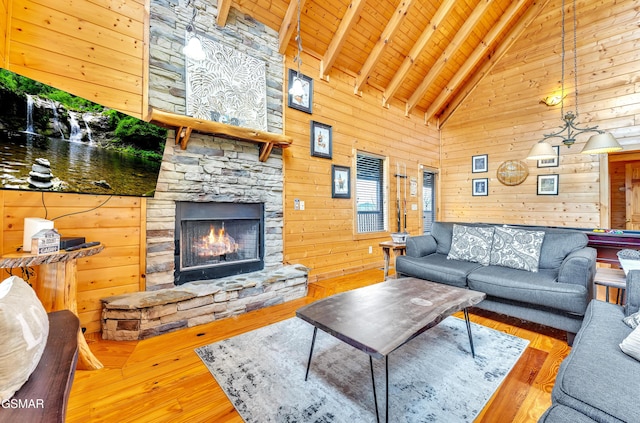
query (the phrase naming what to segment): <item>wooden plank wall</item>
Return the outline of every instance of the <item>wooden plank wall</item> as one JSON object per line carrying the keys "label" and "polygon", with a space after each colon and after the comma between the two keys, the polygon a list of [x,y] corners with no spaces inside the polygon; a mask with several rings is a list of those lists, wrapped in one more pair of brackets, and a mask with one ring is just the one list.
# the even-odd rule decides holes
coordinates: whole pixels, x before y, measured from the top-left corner
{"label": "wooden plank wall", "polygon": [[[544,134],[555,131],[561,124],[559,107],[548,107],[538,101],[560,88],[561,63],[560,58],[560,0],[553,0],[506,55],[445,124],[442,131],[442,219],[450,221],[478,221],[580,227],[600,227],[600,209],[609,209],[608,200],[600,201],[600,166],[598,156],[579,154],[589,135],[580,135],[572,148],[560,147],[560,167],[538,168],[536,161],[526,161],[530,172],[525,182],[517,186],[503,186],[496,178],[496,169],[505,160],[524,160],[529,150]],[[628,151],[640,147],[640,55],[637,46],[640,41],[640,33],[637,29],[637,11],[627,2],[614,3],[578,1],[578,56],[579,122],[590,126],[596,124],[613,134]],[[541,196],[536,194],[537,175],[559,174],[559,196]],[[573,72],[573,57],[570,50],[567,54],[567,96],[564,110],[574,110]],[[471,193],[471,179],[489,177],[489,196],[473,197]],[[489,173],[471,173],[471,157],[478,154],[488,154]],[[567,34],[567,49],[572,50],[572,34]]]}
{"label": "wooden plank wall", "polygon": [[[2,0],[0,14],[0,53],[3,59],[2,67],[139,118],[146,115],[147,103],[146,99],[148,63],[148,0],[90,0],[78,2],[71,0]],[[81,260],[78,264],[78,307],[82,326],[89,332],[100,331],[101,298],[112,295],[144,289],[144,253],[146,214],[144,199],[131,197],[112,197],[102,208],[83,214],[62,218],[54,224],[64,236],[84,236],[89,240],[99,240],[107,246],[99,255]],[[23,217],[44,217],[41,193],[0,191],[3,230],[1,241],[3,252],[14,251],[22,242]],[[49,193],[43,196],[51,217],[87,210],[99,205],[109,197]]]}
{"label": "wooden plank wall", "polygon": [[[361,97],[353,94],[354,77],[337,69],[332,70],[329,81],[319,80],[320,71],[318,58],[303,54],[302,73],[314,78],[313,115],[285,107],[285,132],[294,138],[293,146],[284,150],[285,166],[285,221],[284,228],[285,262],[301,263],[310,268],[310,281],[382,266],[382,253],[378,242],[390,240],[389,232],[369,235],[358,235],[354,226],[355,214],[355,158],[358,150],[386,157],[389,168],[387,173],[391,176],[386,192],[390,199],[388,205],[390,230],[395,231],[396,189],[395,171],[397,161],[406,164],[408,176],[417,178],[420,187],[421,176],[419,166],[423,165],[435,168],[439,167],[439,135],[436,129],[425,125],[422,116],[404,117],[404,111],[392,105],[389,109],[382,107],[381,92],[366,88]],[[333,160],[310,156],[310,120],[332,125],[333,135]],[[352,193],[351,199],[332,199],[331,194],[331,164],[351,167]],[[408,231],[415,234],[421,231],[421,198],[419,193],[416,197],[408,197]],[[294,210],[295,198],[305,201],[305,210]],[[296,52],[289,48],[287,58],[294,56]],[[287,67],[296,67],[289,59]],[[415,205],[417,210],[411,211],[411,205]]]}
{"label": "wooden plank wall", "polygon": [[148,20],[148,0],[90,0],[77,2],[72,0],[4,0],[3,5],[11,3],[11,20],[7,23],[9,32],[8,48],[4,55],[4,67],[12,71],[139,118],[146,115],[146,101],[143,96],[147,88],[146,73],[148,58],[146,39]]}
{"label": "wooden plank wall", "polygon": [[5,59],[6,50],[7,34],[8,23],[9,17],[9,11],[8,6],[10,0],[0,0],[0,63],[4,63]]}
{"label": "wooden plank wall", "polygon": [[[89,332],[100,332],[101,304],[100,299],[109,296],[139,291],[144,271],[143,249],[146,218],[146,202],[143,198],[128,197],[30,192],[0,190],[0,210],[2,214],[2,254],[13,252],[22,245],[22,240],[25,217],[39,217],[54,220],[54,226],[62,236],[83,236],[88,241],[99,241],[106,247],[102,252],[94,256],[78,259],[78,311],[82,326]],[[20,269],[13,269],[14,274],[22,276]]]}

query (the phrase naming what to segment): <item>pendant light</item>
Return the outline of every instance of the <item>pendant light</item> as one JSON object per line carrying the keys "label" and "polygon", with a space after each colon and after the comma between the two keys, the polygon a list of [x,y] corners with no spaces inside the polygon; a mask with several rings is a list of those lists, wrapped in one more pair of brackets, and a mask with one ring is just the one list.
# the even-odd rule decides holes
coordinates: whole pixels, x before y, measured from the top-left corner
{"label": "pendant light", "polygon": [[535,144],[526,158],[531,160],[551,159],[556,157],[556,153],[551,145],[547,140],[551,138],[561,138],[564,145],[569,147],[575,143],[575,137],[583,133],[592,132],[598,133],[590,137],[582,151],[583,154],[597,154],[623,150],[615,138],[610,134],[598,129],[598,126],[579,128],[580,123],[575,122],[578,116],[578,97],[577,74],[577,31],[576,0],[573,0],[573,44],[574,58],[573,62],[574,68],[575,113],[571,111],[564,113],[565,82],[565,6],[564,0],[562,2],[562,24],[561,31],[562,37],[561,64],[561,81],[562,85],[560,98],[561,110],[561,118],[564,123],[558,131],[544,135],[542,140]]}
{"label": "pendant light", "polygon": [[[194,4],[192,17],[189,23],[186,28],[186,31],[189,33],[190,37],[187,43],[183,48],[183,52],[187,58],[198,61],[204,60],[206,57],[201,41],[197,35],[196,30],[195,23],[195,19],[197,15],[197,10]],[[191,5],[191,0],[188,1],[187,6]]]}
{"label": "pendant light", "polygon": [[296,75],[289,91],[289,94],[295,97],[304,95],[305,91],[302,83],[302,79],[300,70],[302,62],[301,54],[303,50],[302,48],[301,33],[300,29],[301,13],[301,7],[300,0],[298,0],[297,5],[297,33],[295,39],[297,43],[297,54],[294,58],[294,62],[297,63],[297,68]]}

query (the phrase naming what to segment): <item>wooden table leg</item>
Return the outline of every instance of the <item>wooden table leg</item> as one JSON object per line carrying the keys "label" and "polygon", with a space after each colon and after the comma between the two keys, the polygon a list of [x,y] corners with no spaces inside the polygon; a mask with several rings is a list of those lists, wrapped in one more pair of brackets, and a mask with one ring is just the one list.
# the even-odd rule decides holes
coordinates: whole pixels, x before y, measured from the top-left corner
{"label": "wooden table leg", "polygon": [[[48,312],[68,309],[78,317],[76,293],[77,291],[77,261],[74,259],[66,261],[40,265],[37,272],[37,280],[35,290],[44,307]],[[89,348],[81,329],[79,327],[78,334],[78,347],[79,351],[77,368],[84,370],[97,370],[103,368],[103,364],[95,357]]]}
{"label": "wooden table leg", "polygon": [[390,264],[390,247],[383,246],[384,262],[384,280],[387,280]]}

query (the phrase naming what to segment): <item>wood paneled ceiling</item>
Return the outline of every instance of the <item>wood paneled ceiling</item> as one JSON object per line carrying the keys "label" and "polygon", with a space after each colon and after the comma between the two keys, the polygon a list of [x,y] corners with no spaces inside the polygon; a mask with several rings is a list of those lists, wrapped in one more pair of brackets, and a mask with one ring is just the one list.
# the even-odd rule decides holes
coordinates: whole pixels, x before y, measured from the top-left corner
{"label": "wood paneled ceiling", "polygon": [[[495,63],[508,49],[550,0],[300,0],[301,13],[301,36],[304,52],[320,59],[320,78],[330,77],[332,69],[338,69],[354,77],[354,96],[368,86],[381,92],[382,108],[391,103],[405,108],[406,114],[424,114],[425,122],[443,123]],[[217,0],[218,12],[217,24],[223,27],[231,6],[276,30],[280,35],[280,52],[284,54],[288,47],[296,48],[295,36],[298,0]]]}

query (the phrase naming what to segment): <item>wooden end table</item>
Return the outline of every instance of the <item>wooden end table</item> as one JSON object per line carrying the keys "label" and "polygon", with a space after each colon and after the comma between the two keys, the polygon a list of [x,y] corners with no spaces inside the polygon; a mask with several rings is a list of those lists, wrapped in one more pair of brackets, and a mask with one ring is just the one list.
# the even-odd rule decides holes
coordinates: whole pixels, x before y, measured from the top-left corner
{"label": "wooden end table", "polygon": [[314,326],[313,334],[305,378],[307,380],[318,328],[369,355],[376,415],[377,420],[380,421],[373,369],[373,358],[385,358],[386,421],[389,422],[389,375],[388,356],[403,345],[459,310],[463,310],[470,344],[471,355],[475,357],[470,323],[467,308],[479,303],[486,297],[484,293],[414,278],[402,278],[376,284],[331,296],[312,303],[297,310],[296,315]]}
{"label": "wooden end table", "polygon": [[[99,245],[68,252],[64,251],[39,255],[27,253],[9,253],[0,257],[0,268],[18,268],[38,266],[37,278],[34,289],[47,312],[63,310],[68,309],[78,317],[76,293],[77,289],[77,259],[97,254],[104,249],[104,245]],[[77,336],[79,353],[78,360],[78,369],[93,370],[101,369],[103,365],[93,354],[89,348],[81,329],[79,327]]]}
{"label": "wooden end table", "polygon": [[390,261],[391,251],[394,255],[394,268],[395,266],[395,258],[399,255],[404,255],[406,252],[406,243],[396,243],[392,241],[379,242],[379,246],[382,247],[384,256],[384,280],[387,280],[390,266]]}
{"label": "wooden end table", "polygon": [[624,304],[624,298],[626,287],[626,276],[623,270],[621,269],[598,267],[596,270],[596,274],[594,278],[594,284],[596,287],[600,285],[605,287],[606,292],[605,296],[606,302],[609,302],[609,288],[616,288],[617,290],[616,303],[620,304]]}

